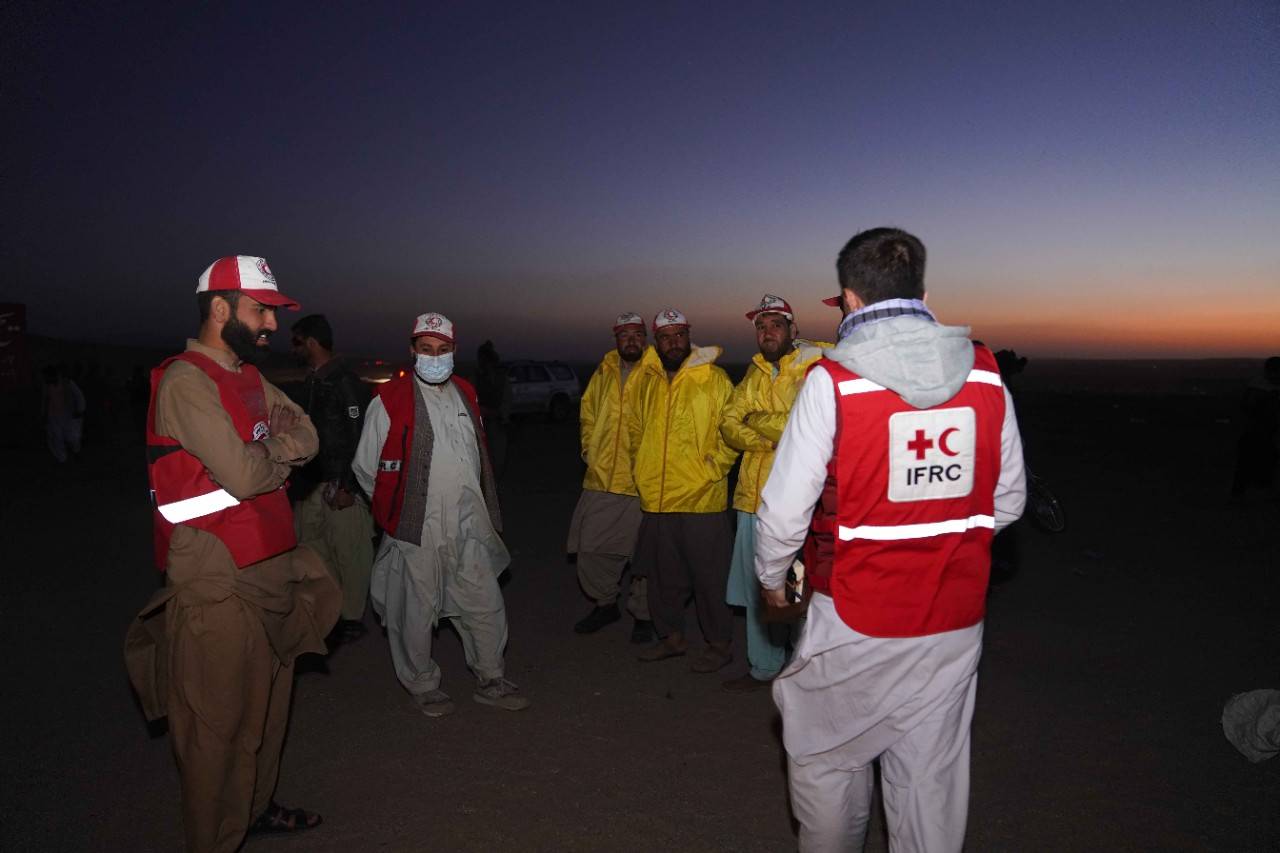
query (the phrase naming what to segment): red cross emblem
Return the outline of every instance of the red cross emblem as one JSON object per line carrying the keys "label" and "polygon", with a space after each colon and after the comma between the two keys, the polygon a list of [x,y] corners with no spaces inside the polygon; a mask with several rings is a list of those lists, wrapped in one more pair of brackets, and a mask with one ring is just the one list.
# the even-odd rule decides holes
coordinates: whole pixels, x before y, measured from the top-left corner
{"label": "red cross emblem", "polygon": [[927,450],[931,449],[934,445],[934,440],[926,438],[924,430],[918,428],[915,432],[915,438],[911,441],[907,442],[907,449],[916,453],[917,460],[923,460]]}

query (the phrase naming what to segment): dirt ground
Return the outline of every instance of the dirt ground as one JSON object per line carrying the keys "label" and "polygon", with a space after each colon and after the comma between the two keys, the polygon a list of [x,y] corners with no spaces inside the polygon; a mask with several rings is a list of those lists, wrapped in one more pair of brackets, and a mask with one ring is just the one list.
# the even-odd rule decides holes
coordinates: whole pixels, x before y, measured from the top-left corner
{"label": "dirt ground", "polygon": [[[1190,397],[1138,398],[1040,394],[1021,401],[1028,460],[1052,485],[1068,509],[1069,529],[1058,536],[1018,529],[1019,573],[991,593],[974,731],[968,851],[1263,851],[1280,849],[1280,758],[1251,765],[1223,739],[1221,705],[1233,693],[1280,684],[1280,503],[1258,500],[1230,507],[1225,500],[1234,446],[1228,403]],[[592,637],[576,636],[570,626],[588,610],[562,547],[579,484],[575,425],[530,423],[521,426],[503,488],[508,543],[516,556],[504,586],[510,623],[508,673],[534,701],[529,711],[513,714],[474,704],[457,635],[442,629],[437,654],[459,712],[439,721],[421,716],[397,683],[379,630],[331,655],[326,670],[299,675],[278,800],[323,812],[324,827],[295,837],[251,841],[246,849],[321,851],[777,851],[794,849],[777,719],[769,694],[728,695],[719,682],[746,670],[740,630],[734,665],[716,676],[694,675],[683,660],[638,664],[625,620]],[[127,685],[121,657],[123,629],[158,581],[147,563],[151,530],[140,447],[99,441],[76,464],[57,469],[40,448],[0,450],[4,582],[0,631],[9,674],[0,704],[5,745],[0,770],[0,851],[169,851],[181,847],[178,789],[167,737],[149,732]],[[882,824],[876,821],[867,850],[886,850]]]}

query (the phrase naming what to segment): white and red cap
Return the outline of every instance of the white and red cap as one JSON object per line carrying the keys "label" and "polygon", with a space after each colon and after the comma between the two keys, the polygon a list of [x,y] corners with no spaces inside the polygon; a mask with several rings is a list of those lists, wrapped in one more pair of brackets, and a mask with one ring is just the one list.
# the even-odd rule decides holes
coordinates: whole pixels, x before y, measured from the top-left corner
{"label": "white and red cap", "polygon": [[679,326],[688,327],[689,325],[687,318],[679,310],[672,308],[665,308],[656,313],[653,323],[653,330],[655,333],[660,329],[667,327]]}
{"label": "white and red cap", "polygon": [[238,255],[220,258],[208,267],[199,278],[196,293],[227,291],[239,291],[265,305],[299,310],[301,305],[278,291],[275,277],[264,258]]}
{"label": "white and red cap", "polygon": [[633,327],[637,327],[644,331],[645,324],[642,318],[638,313],[632,312],[625,312],[617,316],[612,330],[615,334],[625,328]]}
{"label": "white and red cap", "polygon": [[782,298],[772,294],[764,294],[757,308],[746,313],[746,319],[754,320],[757,315],[764,313],[775,313],[781,315],[794,322],[794,314],[790,305]]}
{"label": "white and red cap", "polygon": [[431,336],[450,343],[455,343],[453,323],[444,315],[434,312],[428,312],[416,317],[411,339],[423,336]]}

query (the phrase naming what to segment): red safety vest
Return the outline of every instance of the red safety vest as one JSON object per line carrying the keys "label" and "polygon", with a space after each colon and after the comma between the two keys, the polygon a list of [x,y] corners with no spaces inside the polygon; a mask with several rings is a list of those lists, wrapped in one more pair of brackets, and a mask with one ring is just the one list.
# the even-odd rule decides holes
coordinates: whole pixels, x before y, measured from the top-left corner
{"label": "red safety vest", "polygon": [[155,415],[157,392],[165,369],[178,359],[200,368],[217,386],[223,409],[229,414],[240,438],[246,443],[269,437],[269,419],[262,379],[256,368],[243,364],[239,373],[223,368],[207,356],[189,351],[166,360],[151,371],[151,394],[147,420],[148,472],[154,508],[154,539],[156,564],[163,571],[166,567],[170,540],[175,525],[182,524],[212,533],[225,544],[238,568],[243,568],[296,547],[292,510],[283,486],[269,493],[238,500],[215,482],[199,459],[184,449],[176,439],[156,433]]}
{"label": "red safety vest", "polygon": [[[380,528],[394,536],[397,530],[404,501],[408,464],[412,457],[415,420],[415,395],[417,391],[415,378],[411,373],[383,384],[377,393],[391,421],[380,453],[372,500],[372,514]],[[482,424],[475,388],[469,382],[452,374],[450,379],[460,391],[476,425]],[[477,439],[482,453],[487,453],[487,444],[483,429],[477,429]]]}
{"label": "red safety vest", "polygon": [[832,596],[841,619],[857,632],[876,637],[907,637],[931,635],[974,625],[984,617],[994,522],[994,490],[1000,471],[1002,426],[1005,413],[1004,387],[994,358],[987,348],[975,344],[975,363],[964,385],[952,399],[930,409],[915,409],[893,392],[826,358],[814,365],[831,376],[835,393],[836,435],[827,478],[804,549],[806,576],[814,589]]}

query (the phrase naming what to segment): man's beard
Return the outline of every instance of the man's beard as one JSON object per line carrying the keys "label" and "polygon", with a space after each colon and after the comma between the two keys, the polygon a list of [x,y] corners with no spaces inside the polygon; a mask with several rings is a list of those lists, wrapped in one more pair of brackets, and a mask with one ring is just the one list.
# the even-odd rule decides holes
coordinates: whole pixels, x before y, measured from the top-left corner
{"label": "man's beard", "polygon": [[691,350],[686,349],[672,353],[670,357],[659,351],[659,356],[665,370],[672,372],[677,371],[690,354]]}
{"label": "man's beard", "polygon": [[258,346],[255,342],[259,334],[264,334],[269,337],[272,332],[263,329],[261,333],[255,333],[245,324],[233,317],[222,327],[221,336],[223,342],[227,344],[236,356],[243,362],[255,365],[261,364],[269,354],[268,347]]}
{"label": "man's beard", "polygon": [[777,363],[794,348],[793,342],[788,341],[784,342],[779,342],[775,345],[771,345],[771,349],[760,348],[760,351],[763,358],[770,363]]}
{"label": "man's beard", "polygon": [[633,348],[626,348],[618,350],[620,358],[627,362],[633,363],[639,360],[643,353],[643,347],[637,346]]}

